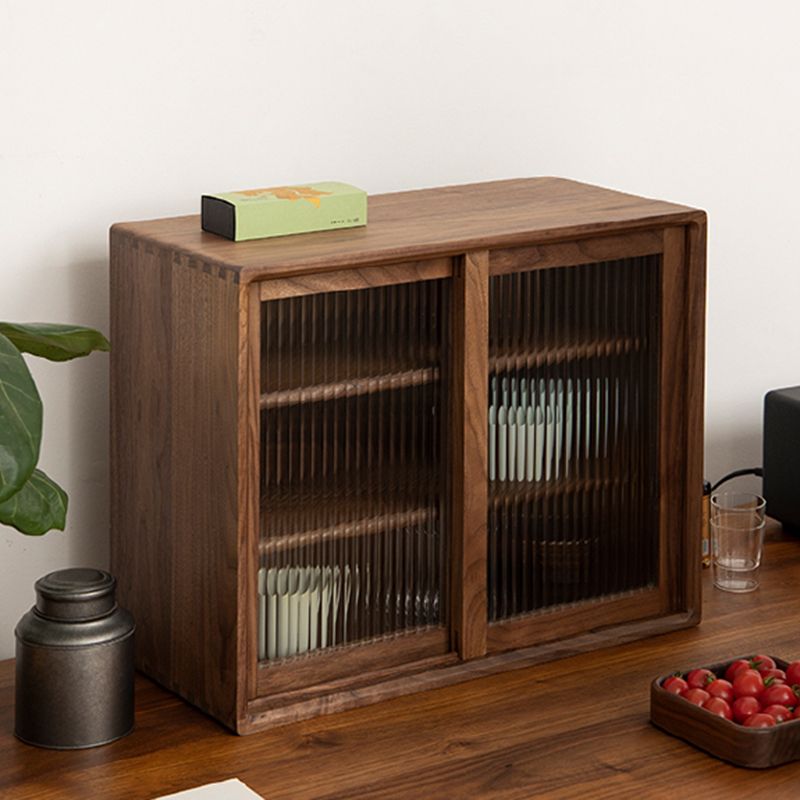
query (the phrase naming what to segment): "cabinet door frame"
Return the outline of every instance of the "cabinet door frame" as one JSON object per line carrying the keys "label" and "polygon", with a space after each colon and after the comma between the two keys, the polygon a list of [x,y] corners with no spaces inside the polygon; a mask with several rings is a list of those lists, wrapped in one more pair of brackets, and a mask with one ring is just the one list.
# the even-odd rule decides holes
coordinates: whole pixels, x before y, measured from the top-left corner
{"label": "cabinet door frame", "polygon": [[[629,623],[652,624],[654,632],[665,623],[658,619],[680,613],[695,622],[700,615],[700,501],[702,481],[702,434],[705,220],[690,225],[638,229],[628,233],[467,253],[462,261],[474,274],[463,279],[463,308],[480,309],[479,320],[488,333],[488,281],[491,276],[529,270],[571,266],[649,255],[661,255],[659,290],[658,412],[659,528],[658,536],[659,570],[657,587],[625,595],[587,601],[489,623],[486,611],[487,521],[488,453],[485,429],[464,452],[461,535],[463,552],[470,552],[474,562],[480,549],[483,564],[470,567],[475,575],[482,570],[482,585],[470,580],[463,564],[456,567],[462,576],[461,623],[470,634],[457,642],[462,659],[524,648]],[[464,380],[471,406],[481,402],[485,408],[489,370],[488,349],[467,338],[465,360],[471,366]],[[486,416],[472,410],[473,417],[487,426]],[[478,371],[483,376],[479,389],[473,385]],[[475,609],[483,609],[480,621]],[[459,513],[455,496],[454,513]]]}
{"label": "cabinet door frame", "polygon": [[[454,261],[451,257],[434,257],[416,261],[321,272],[293,277],[258,281],[242,287],[240,307],[240,386],[244,387],[239,398],[240,425],[239,448],[239,604],[247,624],[241,625],[238,645],[240,654],[239,719],[275,714],[284,706],[307,703],[325,705],[325,696],[339,692],[358,691],[373,684],[404,678],[458,661],[451,647],[452,606],[449,612],[448,624],[398,635],[394,638],[323,651],[273,662],[258,662],[258,601],[256,589],[260,555],[261,304],[268,301],[331,292],[343,292],[453,277]],[[442,452],[444,471],[449,472],[450,452],[446,447]],[[443,379],[450,381],[447,392],[452,392],[452,371],[449,367]],[[441,529],[447,535],[449,531],[446,519]],[[452,537],[448,547],[451,554],[454,546]],[[443,497],[448,490],[445,483],[442,488]],[[445,352],[446,359],[452,359],[451,352]]]}

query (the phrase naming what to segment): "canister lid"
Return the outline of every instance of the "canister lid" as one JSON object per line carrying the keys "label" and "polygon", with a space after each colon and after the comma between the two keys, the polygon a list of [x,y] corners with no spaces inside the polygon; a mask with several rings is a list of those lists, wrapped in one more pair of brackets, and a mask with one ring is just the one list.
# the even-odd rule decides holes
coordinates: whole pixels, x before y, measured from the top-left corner
{"label": "canister lid", "polygon": [[72,621],[90,620],[105,616],[116,608],[115,593],[116,580],[108,572],[91,568],[70,568],[50,573],[36,581],[35,588],[37,596],[35,610],[39,615],[52,619]]}

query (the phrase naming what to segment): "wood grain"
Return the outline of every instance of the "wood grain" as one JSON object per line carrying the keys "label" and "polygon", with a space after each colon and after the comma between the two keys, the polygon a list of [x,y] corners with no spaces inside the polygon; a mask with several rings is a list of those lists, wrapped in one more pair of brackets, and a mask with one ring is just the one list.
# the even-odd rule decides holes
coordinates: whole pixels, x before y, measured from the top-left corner
{"label": "wood grain", "polygon": [[620,235],[588,238],[575,241],[511,248],[492,249],[490,253],[490,274],[495,275],[527,270],[574,266],[599,262],[661,253],[663,249],[662,231],[648,230]]}
{"label": "wood grain", "polygon": [[685,514],[683,551],[686,555],[683,561],[686,608],[700,621],[702,588],[700,580],[702,557],[702,548],[698,543],[702,537],[702,529],[697,533],[703,518],[703,495],[694,491],[694,487],[702,485],[704,461],[705,358],[706,274],[706,240],[707,226],[705,214],[700,219],[686,227],[687,268],[686,305],[687,346],[685,383],[686,421],[684,507]]}
{"label": "wood grain", "polygon": [[397,262],[458,255],[471,250],[508,247],[569,240],[691,222],[701,213],[685,206],[640,197],[559,178],[543,177],[490,182],[369,196],[369,224],[365,227],[235,243],[201,230],[199,215],[114,225],[117,235],[127,235],[158,243],[196,257],[217,270],[232,271],[244,282]]}
{"label": "wood grain", "polygon": [[610,596],[601,599],[571,604],[562,608],[556,607],[543,612],[532,613],[492,623],[488,628],[487,645],[489,652],[498,652],[541,644],[586,632],[637,620],[651,618],[653,634],[660,631],[658,617],[661,611],[660,592],[656,589],[632,592],[618,597]]}
{"label": "wood grain", "polygon": [[112,234],[111,253],[113,323],[111,432],[113,469],[112,492],[111,570],[119,578],[118,601],[131,610],[137,622],[137,666],[227,723],[235,725],[238,654],[237,421],[239,286],[231,279],[198,269],[183,256]]}
{"label": "wood grain", "polygon": [[399,263],[383,266],[341,270],[332,272],[303,275],[296,277],[261,281],[260,288],[261,301],[266,301],[326,292],[352,291],[380,286],[391,285],[450,277],[452,273],[452,260],[448,258],[440,258],[424,261]]}
{"label": "wood grain", "polygon": [[[86,751],[58,752],[33,748],[13,738],[13,662],[0,662],[0,795],[6,800],[54,800],[84,796],[115,800],[142,800],[236,776],[269,800],[316,798],[501,798],[509,800],[536,798],[572,798],[592,800],[693,797],[794,799],[800,779],[800,761],[767,771],[736,768],[656,729],[649,721],[649,684],[658,675],[759,650],[790,659],[800,658],[795,628],[786,622],[800,613],[795,586],[800,567],[800,540],[778,533],[774,524],[768,536],[760,588],[756,594],[736,596],[713,589],[706,570],[703,626],[483,678],[239,738],[142,676],[138,677],[136,727],[132,735],[110,745]],[[595,684],[600,673],[605,691],[591,694],[577,715],[569,699]]]}
{"label": "wood grain", "polygon": [[299,692],[303,699],[321,697],[334,692],[379,681],[387,676],[395,677],[407,670],[399,668],[409,665],[408,671],[421,671],[419,663],[431,658],[444,656],[450,651],[448,630],[442,626],[423,630],[414,630],[367,644],[355,643],[345,647],[330,648],[260,666],[257,672],[258,696],[270,699],[269,707],[274,708],[297,700],[291,697],[271,697],[294,691]]}
{"label": "wood grain", "polygon": [[258,649],[258,614],[256,593],[260,531],[260,432],[261,418],[259,404],[261,381],[260,369],[261,355],[261,303],[258,285],[245,285],[240,288],[239,329],[239,374],[237,464],[238,511],[237,548],[238,553],[237,572],[238,578],[237,619],[245,623],[237,625],[237,720],[245,719],[247,703],[257,695],[257,673],[252,667],[257,661]]}
{"label": "wood grain", "polygon": [[[664,234],[661,298],[659,413],[660,420],[659,453],[660,584],[664,593],[664,612],[687,610],[700,614],[700,584],[695,577],[700,571],[701,545],[702,449],[696,435],[702,427],[702,390],[691,392],[689,378],[702,381],[703,347],[703,304],[690,298],[688,282],[689,265],[687,257],[685,228],[668,228]],[[701,283],[693,287],[704,297],[703,287]],[[693,428],[690,438],[687,425],[690,418]],[[694,366],[689,374],[690,357]],[[683,503],[683,514],[676,513]]]}
{"label": "wood grain", "polygon": [[453,564],[452,573],[454,646],[464,660],[486,654],[487,600],[487,577],[486,573],[488,486],[487,457],[488,313],[488,251],[467,253],[460,263],[453,279],[453,326],[452,349],[453,377],[452,445]]}
{"label": "wood grain", "polygon": [[173,593],[171,567],[175,557],[175,541],[171,535],[171,510],[169,492],[172,456],[170,429],[172,395],[170,391],[172,326],[171,303],[171,260],[169,254],[150,245],[127,238],[119,239],[112,232],[110,271],[110,336],[114,344],[110,362],[110,425],[111,506],[110,567],[117,580],[118,602],[135,612],[138,629],[136,636],[137,664],[152,674],[170,675],[173,667],[173,651],[170,634]]}

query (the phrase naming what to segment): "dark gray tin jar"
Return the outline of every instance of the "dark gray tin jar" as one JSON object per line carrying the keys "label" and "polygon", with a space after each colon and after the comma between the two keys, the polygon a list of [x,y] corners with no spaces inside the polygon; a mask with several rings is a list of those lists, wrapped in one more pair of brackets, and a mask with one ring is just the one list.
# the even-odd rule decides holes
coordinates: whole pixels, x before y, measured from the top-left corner
{"label": "dark gray tin jar", "polygon": [[132,730],[134,719],[133,619],[129,613],[117,606],[115,598],[116,579],[102,570],[77,568],[53,572],[36,581],[36,605],[20,619],[16,629],[16,668],[15,735],[29,744],[56,749],[76,749],[101,745],[122,737]]}

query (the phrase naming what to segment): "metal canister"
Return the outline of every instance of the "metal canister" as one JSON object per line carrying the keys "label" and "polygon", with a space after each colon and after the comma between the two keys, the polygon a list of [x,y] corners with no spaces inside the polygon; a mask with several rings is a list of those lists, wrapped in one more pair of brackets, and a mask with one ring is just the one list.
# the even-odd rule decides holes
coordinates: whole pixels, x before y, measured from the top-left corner
{"label": "metal canister", "polygon": [[16,646],[15,735],[29,744],[56,749],[86,748],[108,743],[129,733],[134,723],[134,658],[133,645],[134,623],[130,614],[117,606],[115,596],[116,581],[109,573],[97,569],[73,568],[50,573],[35,583],[36,605],[20,619],[15,631]]}

